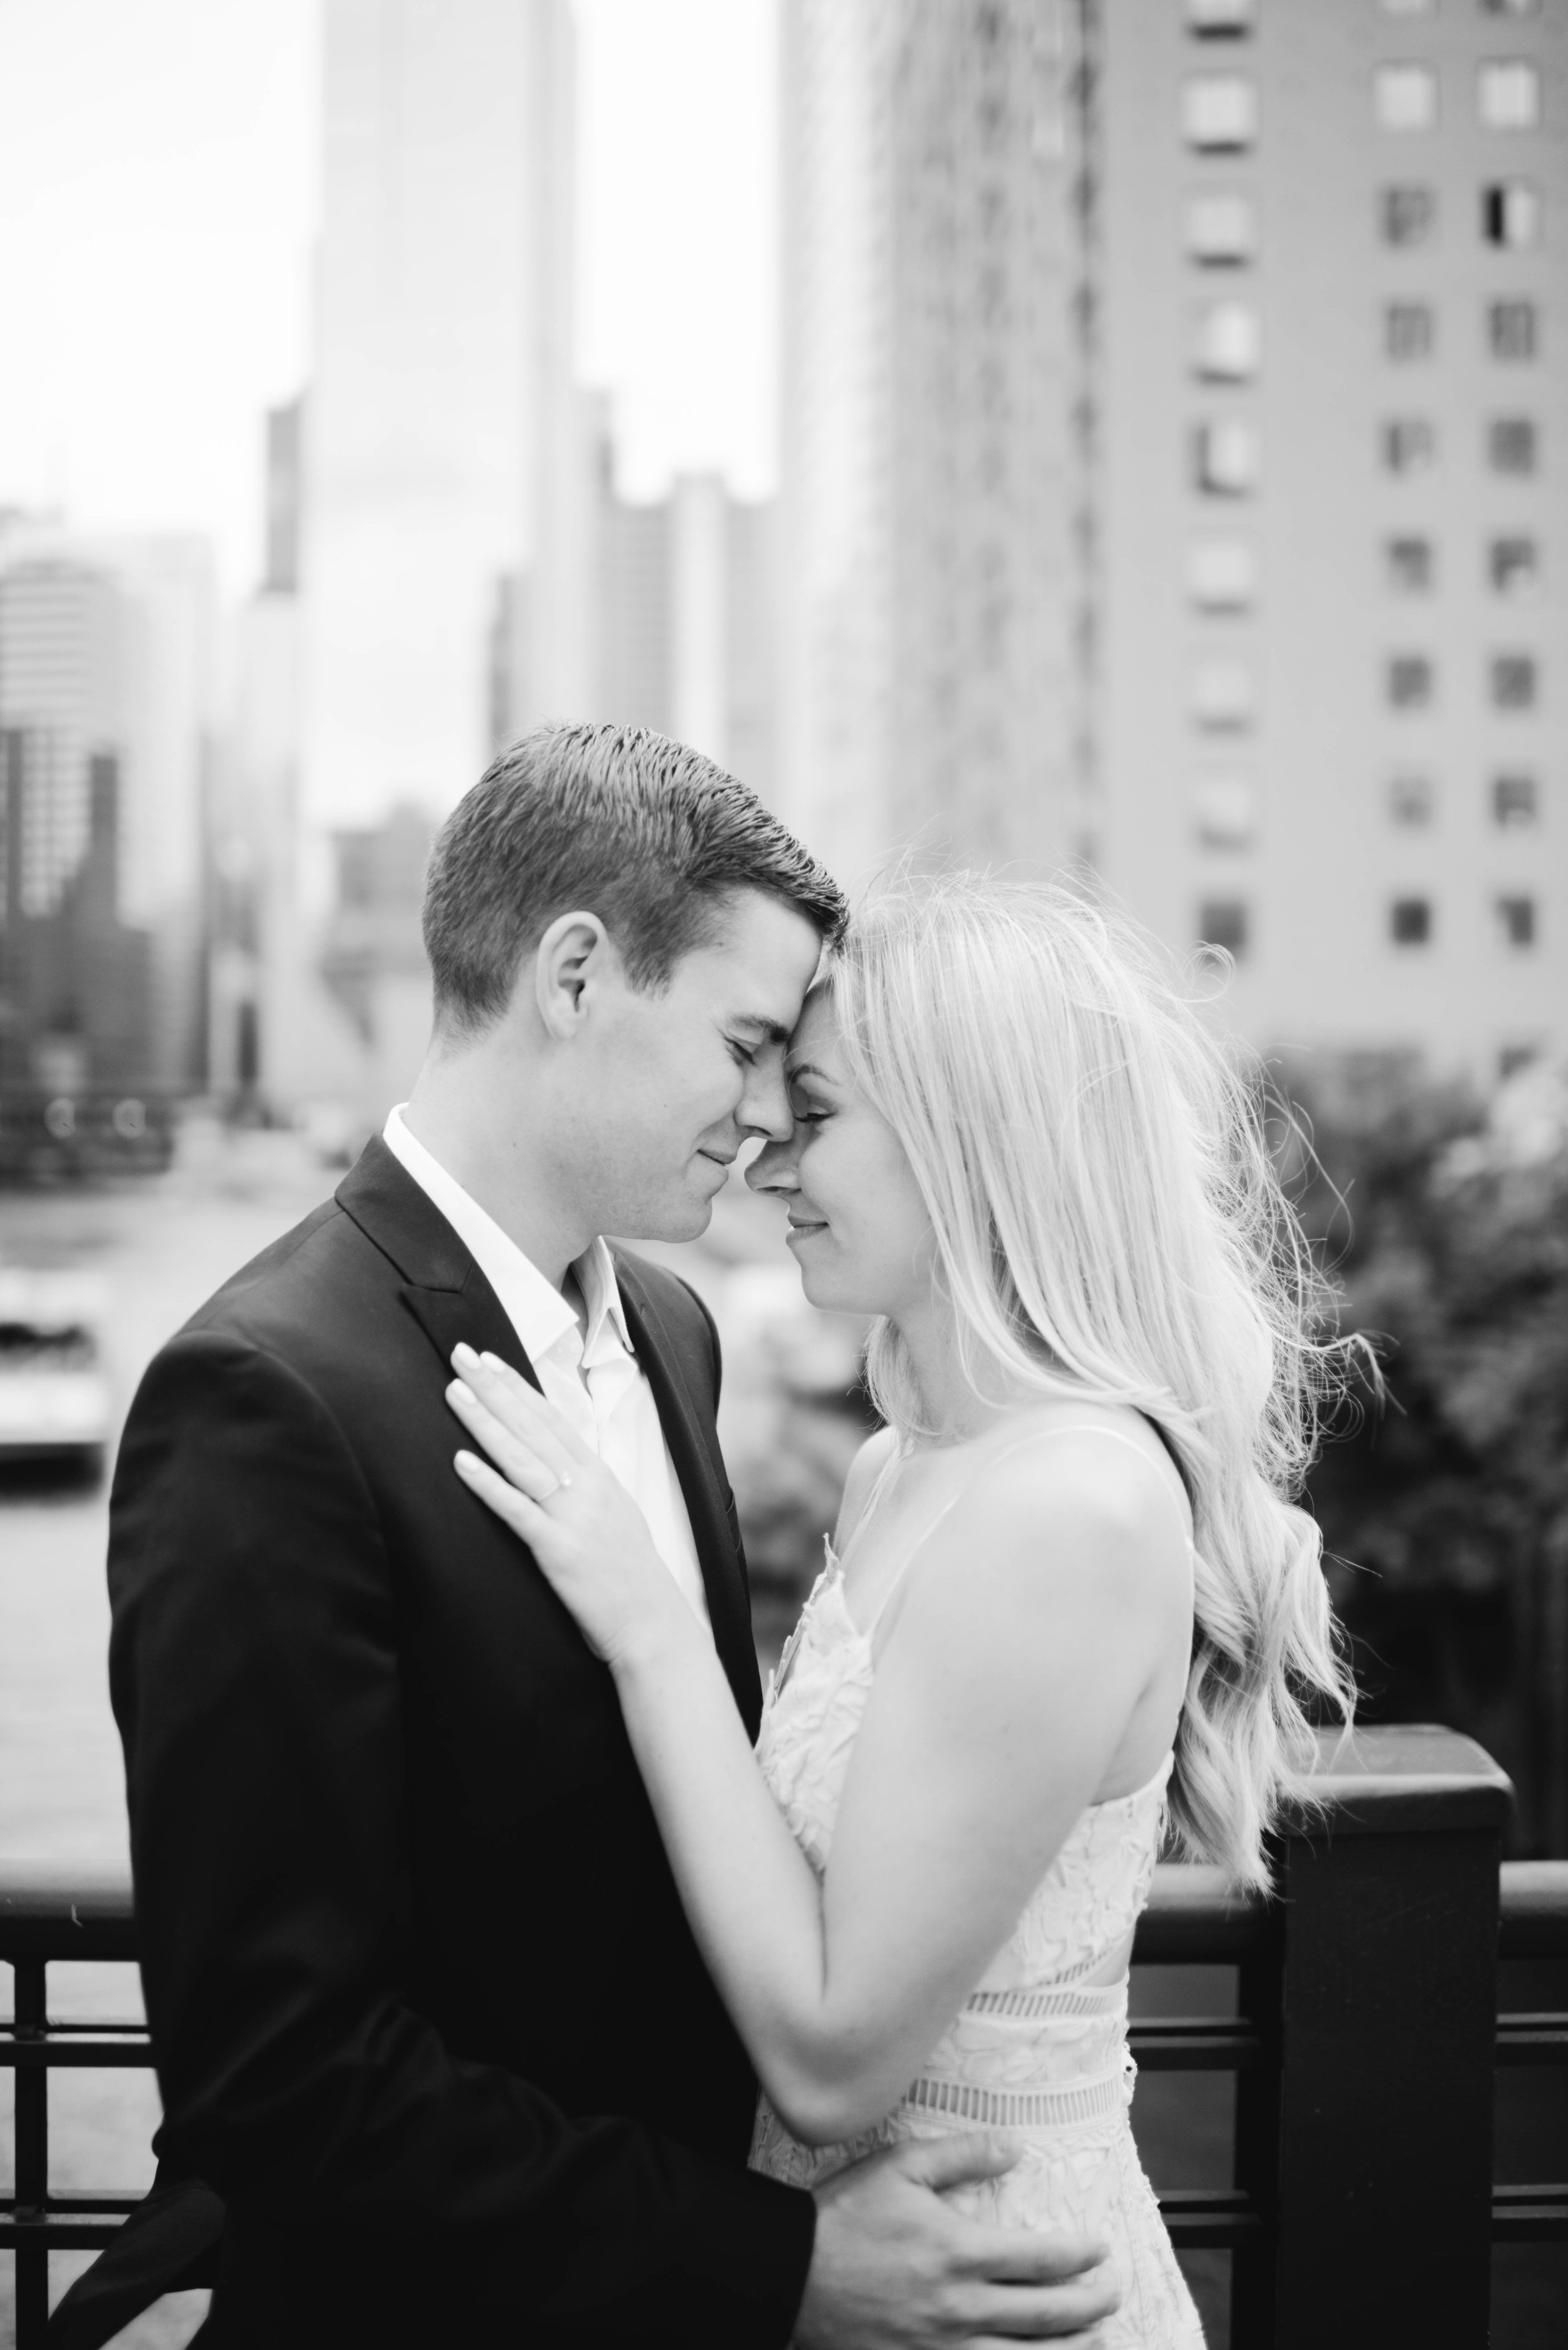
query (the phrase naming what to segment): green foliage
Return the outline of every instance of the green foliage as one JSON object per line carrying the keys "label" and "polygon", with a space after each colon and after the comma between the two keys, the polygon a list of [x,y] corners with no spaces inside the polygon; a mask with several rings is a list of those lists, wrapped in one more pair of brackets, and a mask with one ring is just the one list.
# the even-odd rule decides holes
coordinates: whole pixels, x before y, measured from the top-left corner
{"label": "green foliage", "polygon": [[1369,1713],[1385,1719],[1442,1718],[1480,1738],[1516,1776],[1523,1841],[1561,1845],[1568,1838],[1565,1700],[1568,1697],[1568,1087],[1538,1067],[1509,1080],[1488,1107],[1461,1091],[1401,1087],[1372,1118],[1325,1107],[1310,1120],[1317,1166],[1294,1154],[1303,1220],[1345,1293],[1344,1326],[1376,1342],[1388,1390],[1381,1402],[1367,1388],[1334,1430],[1312,1477],[1312,1500],[1324,1526],[1336,1601],[1354,1638]]}

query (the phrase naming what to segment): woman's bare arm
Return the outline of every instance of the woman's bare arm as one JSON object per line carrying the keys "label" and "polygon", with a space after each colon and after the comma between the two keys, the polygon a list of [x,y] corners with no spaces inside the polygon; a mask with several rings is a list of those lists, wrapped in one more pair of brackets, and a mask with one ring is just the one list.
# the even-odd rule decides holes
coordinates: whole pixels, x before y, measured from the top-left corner
{"label": "woman's bare arm", "polygon": [[[464,1473],[514,1523],[613,1670],[630,1737],[694,1933],[771,2099],[791,2129],[809,2143],[841,2139],[878,2118],[897,2101],[1002,1941],[1115,1759],[1139,1700],[1185,1629],[1186,1552],[1158,1478],[1110,1473],[1093,1437],[1010,1456],[934,1533],[904,1596],[897,1633],[882,1655],[850,1766],[825,1881],[818,1884],[758,1772],[711,1642],[646,1543],[628,1542],[628,1498],[587,1454],[525,1473],[541,1491],[565,1464],[573,1484],[539,1505],[492,1471]],[[505,1410],[524,1448],[545,1444],[546,1409],[532,1393]],[[516,1468],[480,1415],[506,1398],[488,1390],[467,1424],[505,1466]]]}

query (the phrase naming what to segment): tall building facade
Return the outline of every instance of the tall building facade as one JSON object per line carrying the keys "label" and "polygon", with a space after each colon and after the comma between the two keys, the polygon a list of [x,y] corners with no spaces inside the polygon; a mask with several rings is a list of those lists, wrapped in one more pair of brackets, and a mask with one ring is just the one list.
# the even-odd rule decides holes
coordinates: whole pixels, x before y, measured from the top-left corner
{"label": "tall building facade", "polygon": [[[88,755],[86,827],[71,862],[47,892],[39,890],[36,822],[40,780],[36,764],[42,743],[32,729],[0,730],[0,1096],[42,1092],[65,1097],[145,1089],[154,1071],[151,935],[123,920],[119,892],[119,773],[115,754],[99,749]],[[67,1109],[66,1133],[75,1121]]]}
{"label": "tall building facade", "polygon": [[1568,1036],[1568,832],[1559,705],[1568,690],[1568,8],[1552,0],[789,0],[785,46],[785,806],[849,877],[910,839],[990,862],[1085,866],[1179,951],[1206,940],[1236,956],[1228,1014],[1263,1046],[1403,1055],[1485,1074]]}
{"label": "tall building facade", "polygon": [[1176,0],[1100,12],[1096,171],[1100,209],[1098,680],[1103,811],[1098,861],[1114,889],[1175,945],[1209,938],[1235,953],[1231,1014],[1266,1045],[1414,1055],[1484,1075],[1568,1037],[1568,819],[1562,715],[1568,664],[1568,10],[1548,0]]}
{"label": "tall building facade", "polygon": [[[117,1072],[130,1055],[139,1083],[185,1090],[202,1082],[205,1057],[203,834],[213,727],[213,598],[208,550],[202,541],[175,537],[88,536],[49,523],[16,521],[0,536],[0,729],[5,736],[8,896],[23,923],[138,934],[145,942],[145,1033],[134,1054],[124,1041],[111,1052]],[[53,933],[35,927],[27,934],[41,955]]]}
{"label": "tall building facade", "polygon": [[243,1114],[288,1114],[316,1102],[356,1103],[362,1087],[364,1054],[359,1034],[321,977],[317,931],[302,902],[301,806],[302,626],[299,593],[303,402],[296,400],[266,418],[265,477],[265,567],[260,588],[230,617],[226,719],[210,802],[209,1083],[213,1093]]}
{"label": "tall building facade", "polygon": [[608,437],[602,440],[595,531],[591,710],[599,718],[649,726],[702,751],[771,804],[777,791],[777,649],[775,512],[771,503],[738,501],[717,474],[678,475],[665,499],[634,504],[617,494]]}
{"label": "tall building facade", "polygon": [[1083,653],[1089,551],[1082,487],[1088,421],[1087,185],[1082,140],[1085,16],[1075,0],[791,0],[784,16],[784,806],[811,840],[851,875],[904,838],[1040,869],[1073,858],[1082,847],[1088,755]]}
{"label": "tall building facade", "polygon": [[325,16],[323,217],[313,379],[305,431],[303,819],[315,835],[376,821],[400,801],[443,813],[480,774],[490,746],[498,652],[510,719],[580,704],[584,432],[572,379],[572,84],[569,7],[556,0],[327,0]]}

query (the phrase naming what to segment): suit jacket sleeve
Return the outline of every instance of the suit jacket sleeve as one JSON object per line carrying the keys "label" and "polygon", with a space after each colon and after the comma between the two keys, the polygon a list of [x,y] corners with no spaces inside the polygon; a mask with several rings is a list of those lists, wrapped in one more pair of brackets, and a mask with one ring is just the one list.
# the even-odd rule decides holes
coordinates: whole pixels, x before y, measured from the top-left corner
{"label": "suit jacket sleeve", "polygon": [[810,2263],[811,2199],[710,2161],[623,2118],[568,2118],[526,2082],[498,2067],[456,2058],[407,1995],[411,1898],[400,1833],[404,1775],[392,1589],[376,1511],[354,1456],[319,1396],[286,1364],[231,1335],[198,1331],[173,1341],[149,1370],[129,1421],[115,1480],[110,1541],[111,1692],[125,1746],[142,1970],[165,2108],[164,2147],[218,2188],[287,2228],[328,2229],[383,2243],[411,2222],[449,2240],[470,2289],[500,2314],[576,2341],[637,2339],[650,2309],[670,2299],[691,2345],[784,2344]]}

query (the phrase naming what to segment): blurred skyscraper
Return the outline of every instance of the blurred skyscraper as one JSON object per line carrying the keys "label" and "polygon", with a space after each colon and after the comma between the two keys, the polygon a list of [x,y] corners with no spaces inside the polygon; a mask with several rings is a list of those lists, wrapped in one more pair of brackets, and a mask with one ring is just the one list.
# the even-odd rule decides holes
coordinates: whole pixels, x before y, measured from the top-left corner
{"label": "blurred skyscraper", "polygon": [[[20,1082],[31,1062],[37,1081],[63,1091],[124,1082],[184,1089],[202,1082],[204,1058],[202,829],[213,718],[213,601],[206,545],[182,537],[116,537],[74,534],[53,523],[14,518],[0,533],[0,728],[5,736],[6,995],[13,1028],[6,1074]],[[81,988],[65,984],[74,963]]]}
{"label": "blurred skyscraper", "polygon": [[1060,0],[787,0],[784,40],[784,805],[804,831],[851,875],[900,840],[1054,865],[1080,848],[1087,751],[1083,698],[1087,550],[1084,513],[1087,262],[1081,92],[1091,20]]}
{"label": "blurred skyscraper", "polygon": [[592,609],[593,686],[586,708],[594,717],[653,727],[704,752],[769,801],[776,790],[776,627],[774,508],[735,499],[717,474],[679,475],[664,500],[636,504],[621,499],[614,485],[611,445],[607,435],[601,442]]}
{"label": "blurred skyscraper", "polygon": [[304,403],[298,400],[268,414],[265,441],[265,573],[259,588],[232,617],[227,723],[214,772],[210,816],[210,1085],[222,1099],[249,1112],[287,1110],[317,1099],[350,1100],[360,1087],[362,1054],[345,1013],[328,993],[318,968],[319,930],[304,905],[301,799],[302,628],[299,593]]}
{"label": "blurred skyscraper", "polygon": [[559,0],[326,0],[323,213],[314,376],[306,414],[302,582],[306,625],[303,816],[312,832],[374,822],[399,801],[443,813],[479,775],[489,753],[498,666],[510,724],[537,710],[581,706],[583,563],[578,546],[588,452],[571,376],[572,96],[569,7]]}
{"label": "blurred skyscraper", "polygon": [[1239,958],[1231,1011],[1261,1043],[1426,1055],[1480,1070],[1568,1036],[1568,864],[1552,699],[1563,693],[1568,411],[1568,70],[1560,0],[1183,0],[1105,8],[1094,0],[788,0],[785,79],[786,807],[846,872],[910,837],[1033,867],[1086,852],[1111,889],[1179,949],[1207,937]]}

